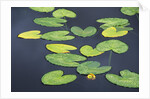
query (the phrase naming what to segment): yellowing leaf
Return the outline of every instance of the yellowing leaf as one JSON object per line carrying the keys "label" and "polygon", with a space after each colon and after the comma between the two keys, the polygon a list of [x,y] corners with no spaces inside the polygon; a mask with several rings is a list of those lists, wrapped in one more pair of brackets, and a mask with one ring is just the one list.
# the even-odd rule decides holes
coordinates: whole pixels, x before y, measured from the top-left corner
{"label": "yellowing leaf", "polygon": [[71,52],[67,50],[76,50],[77,48],[71,45],[63,44],[47,44],[46,47],[47,49],[53,52],[58,53],[68,53]]}
{"label": "yellowing leaf", "polygon": [[111,27],[109,28],[108,28],[102,32],[102,35],[105,37],[118,37],[126,35],[128,32],[129,31],[118,31],[118,33],[115,27]]}
{"label": "yellowing leaf", "polygon": [[40,39],[41,35],[40,34],[39,36],[40,32],[39,30],[32,30],[34,31],[30,31],[24,32],[18,35],[19,38],[28,39]]}
{"label": "yellowing leaf", "polygon": [[96,48],[94,50],[91,46],[87,45],[85,45],[80,48],[80,52],[84,55],[88,57],[91,57],[99,55],[103,53],[103,52],[98,51]]}

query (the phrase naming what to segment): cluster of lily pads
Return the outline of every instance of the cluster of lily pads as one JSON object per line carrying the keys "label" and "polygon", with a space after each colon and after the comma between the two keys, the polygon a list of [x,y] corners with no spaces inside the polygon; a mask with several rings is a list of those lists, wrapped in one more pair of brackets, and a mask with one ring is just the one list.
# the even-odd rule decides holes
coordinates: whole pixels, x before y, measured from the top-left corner
{"label": "cluster of lily pads", "polygon": [[[71,54],[70,50],[76,50],[78,49],[74,46],[65,44],[47,44],[46,47],[49,51],[54,52],[53,54],[49,54],[45,56],[46,60],[51,63],[59,66],[68,67],[76,67],[77,72],[80,74],[85,75],[89,75],[86,77],[93,80],[97,77],[95,75],[101,74],[110,71],[112,67],[111,68],[110,64],[107,66],[100,66],[100,62],[94,61],[86,61],[88,57],[92,57],[97,56],[103,54],[107,51],[110,51],[110,59],[111,57],[112,52],[120,54],[125,53],[128,49],[129,48],[127,44],[119,40],[115,39],[110,39],[112,40],[108,40],[101,42],[98,43],[95,48],[94,48],[89,45],[85,45],[80,48],[80,51],[83,56],[75,54]],[[50,17],[36,18],[32,21],[37,24],[42,26],[51,27],[60,27],[64,30],[52,31],[43,34],[39,34],[42,32],[38,30],[33,30],[24,32],[18,35],[19,38],[28,39],[42,39],[56,41],[62,41],[71,40],[75,38],[76,37],[68,34],[71,32],[75,35],[82,37],[89,37],[97,33],[97,29],[96,28],[92,26],[88,26],[87,28],[83,29],[77,26],[73,26],[70,30],[68,30],[66,17],[69,18],[74,18],[76,17],[76,13],[72,11],[65,9],[57,9],[56,11],[54,7],[31,7],[29,8],[35,11],[48,13],[53,11],[52,16],[54,17]],[[131,24],[129,23],[128,19],[118,18],[104,18],[100,19],[95,20],[100,23],[104,23],[99,27],[103,29],[102,36],[112,38],[116,37],[120,37],[125,35],[130,31],[134,29],[131,27],[126,27]],[[114,74],[106,74],[106,79],[112,83],[113,83],[120,86],[132,88],[138,88],[139,86],[139,75],[136,73],[132,72],[128,70],[123,70],[119,72],[121,76]],[[63,71],[61,70],[54,70],[56,71],[51,71],[43,75],[41,79],[42,83],[46,85],[59,85],[66,84],[72,82],[76,79],[77,79],[77,76],[72,74],[67,75],[63,75]],[[135,7],[125,7],[121,8],[121,13],[131,16],[137,14],[139,9]],[[85,61],[85,62],[81,63],[77,63],[80,61]],[[67,26],[65,31],[63,26]]]}

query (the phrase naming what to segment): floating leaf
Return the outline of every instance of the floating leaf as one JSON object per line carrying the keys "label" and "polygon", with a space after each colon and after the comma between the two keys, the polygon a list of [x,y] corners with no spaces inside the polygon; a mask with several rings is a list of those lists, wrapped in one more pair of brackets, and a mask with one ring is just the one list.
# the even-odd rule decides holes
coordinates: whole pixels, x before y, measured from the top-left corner
{"label": "floating leaf", "polygon": [[28,7],[31,9],[35,11],[42,12],[47,12],[45,13],[51,12],[56,8],[53,7]]}
{"label": "floating leaf", "polygon": [[130,31],[134,29],[131,27],[116,27],[116,30],[119,31]]}
{"label": "floating leaf", "polygon": [[96,47],[97,50],[103,52],[111,50],[119,54],[124,53],[128,50],[128,45],[125,43],[119,40],[109,40],[101,42],[100,42]]}
{"label": "floating leaf", "polygon": [[128,32],[129,31],[118,31],[118,33],[115,27],[111,27],[109,28],[108,28],[102,32],[102,35],[105,37],[118,37],[126,35]]}
{"label": "floating leaf", "polygon": [[81,64],[77,67],[77,72],[79,72],[81,74],[91,74],[89,73],[96,74],[100,74],[110,71],[111,67],[112,66],[103,66],[99,67],[100,65],[100,63],[96,61],[88,61],[86,62],[85,62]]}
{"label": "floating leaf", "polygon": [[106,74],[106,79],[112,83],[117,85],[120,86],[132,88],[139,88],[139,75],[136,73],[132,72],[128,70],[124,70],[120,72],[121,76],[120,76],[113,74]]}
{"label": "floating leaf", "polygon": [[89,57],[97,56],[103,53],[103,52],[98,51],[96,48],[94,50],[91,46],[87,45],[85,45],[81,47],[80,50],[81,53],[86,56]]}
{"label": "floating leaf", "polygon": [[67,67],[76,67],[80,64],[76,62],[78,61],[82,61],[86,60],[86,57],[81,56],[79,55],[67,53],[65,54],[60,53],[58,54],[50,54],[46,55],[46,59],[51,63],[53,64],[62,66]]}
{"label": "floating leaf", "polygon": [[30,31],[27,31],[22,33],[18,35],[19,38],[28,39],[40,39],[41,35],[40,34],[39,36],[40,32],[39,30],[34,30]]}
{"label": "floating leaf", "polygon": [[68,32],[70,31],[51,31],[53,32],[49,32],[42,35],[41,38],[43,39],[55,41],[60,41],[71,40],[75,38],[74,36],[65,36],[70,33]]}
{"label": "floating leaf", "polygon": [[47,49],[53,52],[58,53],[68,53],[71,52],[67,50],[76,50],[77,48],[71,45],[63,44],[47,44],[46,47]]}
{"label": "floating leaf", "polygon": [[49,27],[60,27],[65,25],[61,23],[65,23],[68,21],[64,19],[62,19],[51,17],[44,17],[42,18],[35,18],[34,21],[36,24]]}
{"label": "floating leaf", "polygon": [[94,27],[90,26],[84,29],[84,30],[79,27],[75,26],[74,25],[71,29],[71,33],[72,32],[76,35],[83,37],[88,37],[94,35],[97,31],[98,30]]}
{"label": "floating leaf", "polygon": [[59,18],[65,17],[74,18],[76,17],[76,14],[72,11],[65,9],[59,9],[55,11],[54,10],[53,15],[54,17]]}
{"label": "floating leaf", "polygon": [[95,80],[96,78],[97,77],[93,74],[91,73],[87,75],[87,79],[91,80]]}
{"label": "floating leaf", "polygon": [[126,15],[132,16],[138,13],[139,13],[139,7],[122,7],[121,10],[122,13]]}
{"label": "floating leaf", "polygon": [[76,81],[77,76],[75,75],[64,75],[63,77],[63,71],[61,70],[54,70],[56,71],[52,71],[45,74],[43,76],[41,79],[42,83],[46,85],[60,85],[69,83],[74,81],[75,79]]}

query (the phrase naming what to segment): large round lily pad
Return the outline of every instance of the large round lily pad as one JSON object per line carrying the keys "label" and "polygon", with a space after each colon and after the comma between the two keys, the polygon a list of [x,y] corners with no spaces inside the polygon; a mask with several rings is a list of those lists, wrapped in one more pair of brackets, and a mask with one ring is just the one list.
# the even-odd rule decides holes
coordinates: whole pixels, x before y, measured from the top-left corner
{"label": "large round lily pad", "polygon": [[117,40],[111,39],[113,40],[109,40],[101,42],[98,44],[97,43],[96,49],[99,51],[103,52],[111,50],[119,54],[124,53],[128,50],[128,45],[125,43],[119,40]]}
{"label": "large round lily pad", "polygon": [[122,13],[126,15],[132,16],[138,13],[139,13],[139,7],[122,7],[121,10]]}
{"label": "large round lily pad", "polygon": [[43,76],[41,79],[42,83],[45,85],[58,85],[67,84],[74,81],[77,77],[76,75],[64,75],[63,77],[63,71],[61,70],[54,70],[56,71],[52,71],[45,74]]}
{"label": "large round lily pad", "polygon": [[100,74],[110,71],[111,67],[112,66],[103,66],[99,67],[100,65],[100,63],[96,61],[86,61],[88,62],[81,63],[77,68],[77,72],[79,72],[81,74],[88,74],[92,73],[93,74]]}
{"label": "large round lily pad", "polygon": [[53,7],[28,7],[31,9],[35,11],[42,12],[47,12],[45,13],[51,12],[56,8]]}
{"label": "large round lily pad", "polygon": [[53,12],[53,16],[57,18],[67,17],[71,18],[75,18],[76,16],[76,14],[72,11],[65,9],[57,9],[57,10]]}
{"label": "large round lily pad", "polygon": [[132,88],[139,88],[139,75],[137,73],[129,71],[130,70],[124,70],[120,72],[121,76],[119,76],[115,74],[106,74],[106,79],[112,83],[117,85],[120,86]]}
{"label": "large round lily pad", "polygon": [[82,61],[86,60],[86,57],[75,54],[65,53],[66,54],[59,53],[57,54],[50,54],[46,55],[46,60],[47,60],[51,63],[57,65],[67,67],[77,67],[79,65],[78,61]]}

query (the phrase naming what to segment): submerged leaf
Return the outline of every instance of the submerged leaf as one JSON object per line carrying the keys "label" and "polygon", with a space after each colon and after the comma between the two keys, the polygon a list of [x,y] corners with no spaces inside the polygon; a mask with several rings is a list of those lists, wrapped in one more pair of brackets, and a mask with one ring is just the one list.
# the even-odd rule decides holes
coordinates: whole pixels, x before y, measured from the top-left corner
{"label": "submerged leaf", "polygon": [[40,34],[39,36],[40,32],[39,30],[34,30],[30,31],[27,31],[22,33],[18,35],[19,38],[28,39],[40,39],[41,35]]}
{"label": "submerged leaf", "polygon": [[50,54],[46,55],[46,59],[51,63],[57,65],[67,67],[76,67],[80,64],[76,61],[82,61],[86,60],[86,57],[75,54],[65,53],[67,54],[58,53],[60,54]]}
{"label": "submerged leaf", "polygon": [[128,50],[128,45],[125,43],[119,40],[106,40],[108,41],[99,42],[101,43],[97,44],[96,49],[99,51],[103,52],[111,50],[119,54],[124,53]]}
{"label": "submerged leaf", "polygon": [[105,37],[118,37],[126,35],[128,32],[129,31],[118,31],[117,33],[117,29],[115,27],[111,27],[109,28],[108,28],[102,32],[102,35]]}
{"label": "submerged leaf", "polygon": [[75,26],[74,25],[71,29],[71,33],[72,32],[76,35],[83,37],[88,37],[94,35],[97,31],[97,29],[95,27],[89,26],[86,28],[84,30],[79,27]]}
{"label": "submerged leaf", "polygon": [[48,12],[46,13],[51,12],[56,8],[52,7],[28,7],[31,9],[35,11],[42,12]]}
{"label": "submerged leaf", "polygon": [[81,47],[80,50],[81,53],[86,56],[89,57],[97,56],[103,53],[103,52],[98,51],[96,48],[94,50],[91,46],[87,45],[85,45]]}
{"label": "submerged leaf", "polygon": [[122,13],[126,15],[132,16],[138,13],[139,13],[139,7],[122,7],[121,10]]}
{"label": "submerged leaf", "polygon": [[68,21],[64,19],[62,19],[51,17],[44,17],[42,18],[35,18],[34,21],[36,24],[49,27],[60,27],[65,25],[61,23],[65,23]]}
{"label": "submerged leaf", "polygon": [[120,72],[121,76],[120,76],[113,74],[106,74],[106,79],[112,83],[117,85],[120,86],[132,88],[139,88],[139,75],[137,73],[129,71],[130,70],[124,70]]}
{"label": "submerged leaf", "polygon": [[42,83],[45,85],[60,85],[69,83],[74,81],[75,79],[76,81],[77,76],[75,75],[64,75],[63,77],[63,71],[61,70],[54,70],[56,71],[52,71],[45,74],[43,76],[41,79]]}
{"label": "submerged leaf", "polygon": [[76,50],[77,48],[71,45],[63,44],[47,44],[46,47],[47,49],[53,52],[58,53],[68,53],[71,52],[67,50]]}
{"label": "submerged leaf", "polygon": [[54,17],[59,18],[65,17],[74,18],[76,17],[76,14],[72,11],[65,9],[59,9],[55,11],[54,10],[53,15]]}
{"label": "submerged leaf", "polygon": [[41,36],[42,39],[50,40],[55,41],[60,41],[71,40],[75,38],[74,36],[67,36],[68,33],[69,35],[69,31],[53,31],[46,33]]}
{"label": "submerged leaf", "polygon": [[86,61],[88,62],[81,63],[77,68],[77,72],[79,72],[81,74],[88,74],[92,73],[93,74],[100,74],[110,71],[111,67],[112,66],[103,66],[99,67],[100,65],[100,63],[96,61]]}

